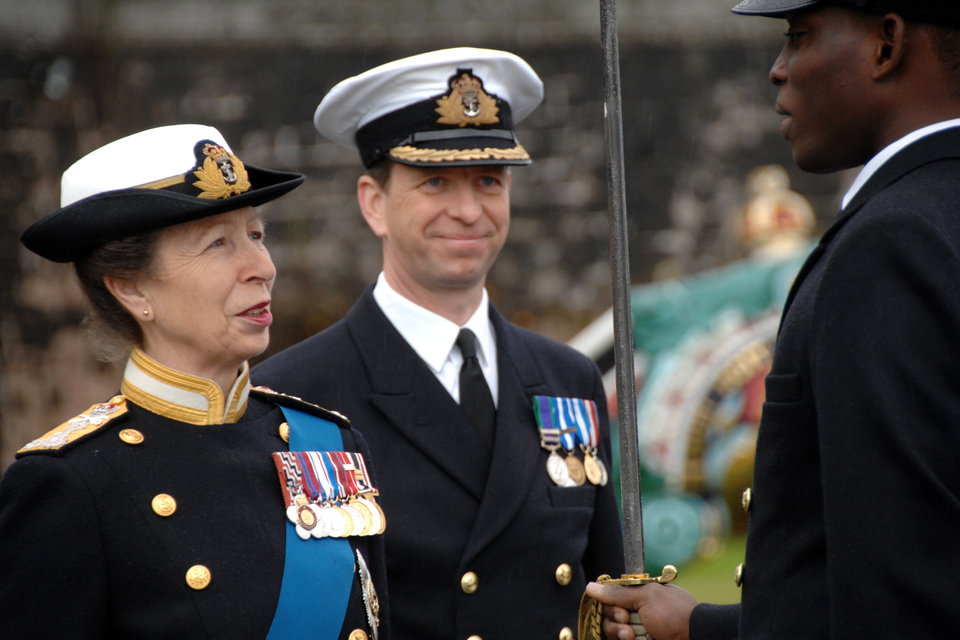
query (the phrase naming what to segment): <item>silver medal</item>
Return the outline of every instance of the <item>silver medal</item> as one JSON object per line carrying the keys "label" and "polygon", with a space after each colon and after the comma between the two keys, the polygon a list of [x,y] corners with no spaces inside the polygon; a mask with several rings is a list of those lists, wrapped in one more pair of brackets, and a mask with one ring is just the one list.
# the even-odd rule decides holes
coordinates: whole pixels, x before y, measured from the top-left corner
{"label": "silver medal", "polygon": [[601,472],[601,479],[599,485],[602,486],[606,486],[609,480],[609,476],[608,471],[603,461],[598,458],[596,458],[597,465]]}
{"label": "silver medal", "polygon": [[347,529],[347,523],[345,515],[338,507],[330,507],[324,510],[324,521],[330,536],[335,537],[344,537]]}
{"label": "silver medal", "polygon": [[340,504],[340,508],[349,513],[352,518],[352,529],[345,534],[347,536],[360,536],[364,529],[364,520],[360,511],[346,502]]}
{"label": "silver medal", "polygon": [[552,451],[547,461],[547,471],[550,478],[557,486],[566,486],[570,481],[569,470],[563,458],[556,453],[556,451]]}

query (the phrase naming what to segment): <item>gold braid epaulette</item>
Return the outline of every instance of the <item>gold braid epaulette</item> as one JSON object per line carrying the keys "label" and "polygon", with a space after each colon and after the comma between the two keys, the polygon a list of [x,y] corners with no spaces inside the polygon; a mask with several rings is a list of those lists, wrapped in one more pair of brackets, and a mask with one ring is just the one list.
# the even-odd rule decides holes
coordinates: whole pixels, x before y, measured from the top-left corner
{"label": "gold braid epaulette", "polygon": [[128,409],[125,397],[121,395],[117,395],[108,402],[94,405],[84,412],[62,424],[39,438],[28,443],[17,452],[18,455],[29,452],[48,450],[57,450],[90,434],[95,432],[113,420],[127,413]]}

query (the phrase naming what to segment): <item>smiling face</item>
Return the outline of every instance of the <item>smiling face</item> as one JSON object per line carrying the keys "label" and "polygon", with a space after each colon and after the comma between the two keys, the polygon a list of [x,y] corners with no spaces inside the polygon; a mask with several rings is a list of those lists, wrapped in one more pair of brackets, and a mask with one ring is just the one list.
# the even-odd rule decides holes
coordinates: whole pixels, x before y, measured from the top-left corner
{"label": "smiling face", "polygon": [[818,8],[787,15],[787,42],[770,72],[770,81],[781,88],[777,98],[777,111],[786,116],[781,127],[782,134],[790,142],[797,165],[806,172],[825,173],[862,165],[879,150],[877,136],[882,124],[875,104],[874,59],[878,46],[878,17],[832,5],[818,5]]}
{"label": "smiling face", "polygon": [[389,181],[383,186],[369,176],[362,176],[358,184],[358,194],[365,219],[376,234],[383,239],[384,272],[391,286],[407,298],[428,308],[435,307],[430,301],[440,296],[465,294],[479,302],[487,273],[505,243],[510,222],[509,173],[504,166],[476,166],[445,168],[418,168],[397,163],[392,165]]}
{"label": "smiling face", "polygon": [[141,318],[138,311],[131,310],[141,323],[144,335],[144,351],[160,363],[183,372],[217,381],[234,379],[242,363],[265,350],[269,343],[269,327],[272,321],[269,305],[276,271],[264,243],[264,225],[258,214],[250,207],[166,228],[159,238],[151,277],[135,283],[150,314]]}

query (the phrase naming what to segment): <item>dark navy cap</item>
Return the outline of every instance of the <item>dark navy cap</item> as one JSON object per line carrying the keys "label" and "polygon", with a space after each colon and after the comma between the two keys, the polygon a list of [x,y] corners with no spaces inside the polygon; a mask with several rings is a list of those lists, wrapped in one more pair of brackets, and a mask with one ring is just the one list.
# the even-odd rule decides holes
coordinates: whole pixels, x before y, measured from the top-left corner
{"label": "dark navy cap", "polygon": [[834,4],[876,13],[896,13],[906,18],[941,25],[960,25],[960,1],[956,0],[744,0],[731,9],[736,14],[780,17],[785,14],[825,4]]}

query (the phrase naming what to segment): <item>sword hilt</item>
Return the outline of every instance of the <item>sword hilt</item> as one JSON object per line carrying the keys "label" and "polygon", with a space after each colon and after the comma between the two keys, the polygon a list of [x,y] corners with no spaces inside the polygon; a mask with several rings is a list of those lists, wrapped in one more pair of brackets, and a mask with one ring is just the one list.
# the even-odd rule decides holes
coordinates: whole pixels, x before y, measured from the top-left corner
{"label": "sword hilt", "polygon": [[[599,580],[598,584],[618,584],[624,586],[638,586],[653,582],[663,584],[673,581],[677,576],[677,569],[672,565],[666,565],[661,576],[654,578],[650,577],[649,574],[625,574],[618,580],[611,579],[607,581]],[[638,612],[630,612],[629,617],[629,623],[636,635],[636,640],[652,640],[650,635],[646,631]]]}
{"label": "sword hilt", "polygon": [[[579,627],[579,640],[602,640],[604,636],[602,632],[603,604],[596,601],[585,594],[581,600]],[[674,580],[678,573],[676,568],[672,565],[666,565],[663,569],[662,575],[658,577],[652,577],[648,574],[624,574],[618,580],[606,575],[598,577],[597,583],[603,585],[638,586],[654,582],[664,584]],[[637,612],[630,612],[629,623],[636,635],[636,640],[651,640]]]}
{"label": "sword hilt", "polygon": [[629,616],[629,623],[635,634],[635,640],[652,640],[651,636],[647,633],[637,612],[631,612]]}

